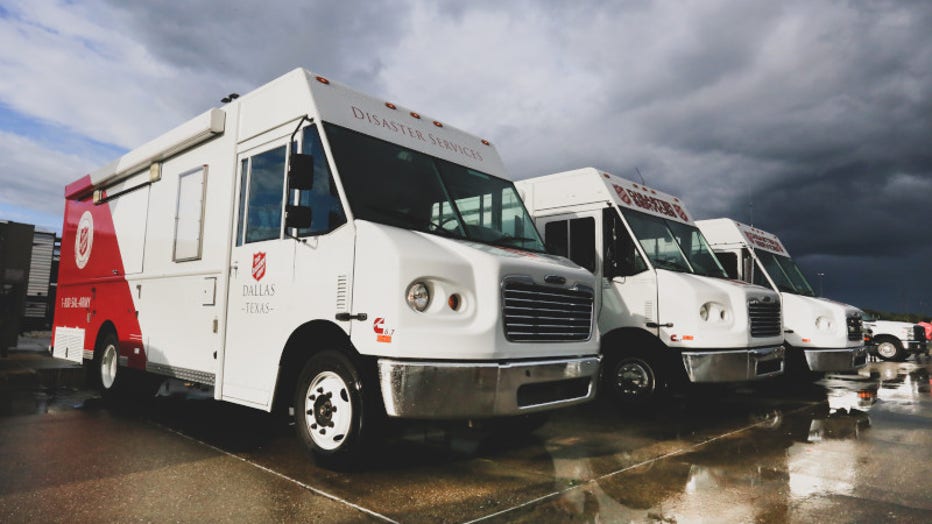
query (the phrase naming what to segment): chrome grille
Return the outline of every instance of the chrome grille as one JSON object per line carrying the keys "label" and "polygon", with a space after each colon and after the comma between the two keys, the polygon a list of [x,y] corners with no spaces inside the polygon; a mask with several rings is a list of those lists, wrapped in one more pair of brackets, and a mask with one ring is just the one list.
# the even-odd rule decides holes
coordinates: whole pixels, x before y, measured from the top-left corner
{"label": "chrome grille", "polygon": [[586,288],[569,289],[538,285],[527,282],[507,281],[502,286],[504,329],[507,340],[515,342],[553,342],[587,340],[591,335],[593,311],[593,291]]}
{"label": "chrome grille", "polygon": [[862,323],[863,325],[860,315],[856,315],[847,317],[847,337],[849,341],[863,340]]}
{"label": "chrome grille", "polygon": [[780,304],[776,301],[766,302],[758,300],[750,300],[748,303],[748,314],[750,322],[750,331],[752,337],[767,337],[778,336],[782,334],[782,325]]}

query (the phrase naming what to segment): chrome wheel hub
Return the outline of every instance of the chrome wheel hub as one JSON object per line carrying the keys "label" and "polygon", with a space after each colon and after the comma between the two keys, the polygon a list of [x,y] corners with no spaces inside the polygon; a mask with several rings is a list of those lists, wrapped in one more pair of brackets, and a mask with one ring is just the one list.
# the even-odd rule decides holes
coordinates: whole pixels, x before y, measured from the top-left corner
{"label": "chrome wheel hub", "polygon": [[305,395],[305,404],[304,408],[307,425],[312,440],[320,449],[331,450],[338,448],[346,437],[350,429],[353,413],[347,385],[341,377],[332,371],[325,371],[318,374],[311,382]]}

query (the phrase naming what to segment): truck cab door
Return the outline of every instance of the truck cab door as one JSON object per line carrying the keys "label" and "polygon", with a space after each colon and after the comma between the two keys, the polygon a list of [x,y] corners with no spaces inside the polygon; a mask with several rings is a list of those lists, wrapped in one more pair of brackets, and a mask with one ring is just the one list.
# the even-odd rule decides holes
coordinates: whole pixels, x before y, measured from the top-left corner
{"label": "truck cab door", "polygon": [[[302,325],[314,321],[333,322],[349,333],[349,322],[334,322],[340,309],[349,310],[355,237],[352,225],[347,221],[316,126],[306,126],[293,145],[288,135],[240,152],[234,235],[230,258],[230,279],[220,399],[266,409],[271,407],[282,352],[291,334]],[[313,166],[311,189],[291,189],[286,172],[289,154],[300,146],[309,158],[306,166]],[[302,227],[287,227],[287,216],[299,207],[311,220]]]}
{"label": "truck cab door", "polygon": [[602,264],[603,300],[599,320],[602,333],[607,333],[615,329],[628,327],[641,329],[659,337],[659,325],[664,322],[659,317],[659,299],[656,273],[648,265],[642,256],[633,236],[621,218],[616,207],[605,207],[602,212],[602,245],[603,257]]}

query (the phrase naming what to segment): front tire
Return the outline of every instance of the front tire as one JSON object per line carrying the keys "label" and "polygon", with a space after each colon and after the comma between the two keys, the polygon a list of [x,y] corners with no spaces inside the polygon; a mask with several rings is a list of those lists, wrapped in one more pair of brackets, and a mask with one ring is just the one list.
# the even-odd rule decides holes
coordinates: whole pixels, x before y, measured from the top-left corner
{"label": "front tire", "polygon": [[877,343],[876,353],[883,361],[892,361],[901,362],[907,358],[900,341],[896,339],[884,338]]}
{"label": "front tire", "polygon": [[355,365],[344,355],[335,351],[326,351],[316,354],[307,361],[298,378],[294,402],[294,417],[299,438],[320,464],[333,469],[353,469],[362,463],[371,449],[372,421],[376,418],[372,403],[366,401],[368,392],[360,374]]}
{"label": "front tire", "polygon": [[609,360],[608,365],[603,372],[603,391],[608,393],[613,400],[623,406],[632,407],[639,407],[649,405],[657,401],[667,390],[667,378],[656,359],[643,355],[623,355]]}

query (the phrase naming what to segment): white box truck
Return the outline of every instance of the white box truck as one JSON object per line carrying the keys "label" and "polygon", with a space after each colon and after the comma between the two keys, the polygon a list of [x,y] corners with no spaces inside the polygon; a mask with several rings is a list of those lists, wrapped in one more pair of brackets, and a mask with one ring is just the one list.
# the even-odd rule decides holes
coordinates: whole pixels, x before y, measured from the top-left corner
{"label": "white box truck", "polygon": [[780,293],[783,309],[784,329],[786,341],[788,372],[804,376],[813,373],[855,370],[865,365],[867,356],[864,341],[862,311],[854,306],[816,297],[811,286],[778,237],[773,234],[728,218],[697,221],[698,226],[708,240],[729,274],[733,278],[769,287]]}
{"label": "white box truck", "polygon": [[603,389],[623,403],[638,404],[647,402],[668,387],[673,380],[686,378],[694,383],[751,381],[783,373],[783,341],[779,298],[771,289],[728,280],[681,199],[592,168],[585,168],[516,182],[527,206],[552,253],[565,255],[597,276],[598,326],[602,335]]}
{"label": "white box truck", "polygon": [[928,354],[927,339],[923,326],[907,322],[884,320],[879,319],[865,313],[864,318],[864,328],[871,330],[873,352],[883,360],[900,362],[904,361],[912,354],[918,355],[923,354]]}
{"label": "white box truck", "polygon": [[427,419],[477,419],[531,414],[589,401],[596,393],[599,339],[594,320],[594,280],[590,273],[565,259],[548,255],[494,147],[487,141],[394,103],[367,96],[303,69],[297,69],[255,90],[193,119],[67,186],[58,298],[53,336],[53,355],[93,365],[104,393],[116,394],[137,370],[211,386],[216,399],[270,411],[275,407],[292,406],[299,436],[321,461],[338,466],[355,461],[379,435],[377,422],[384,417]]}

